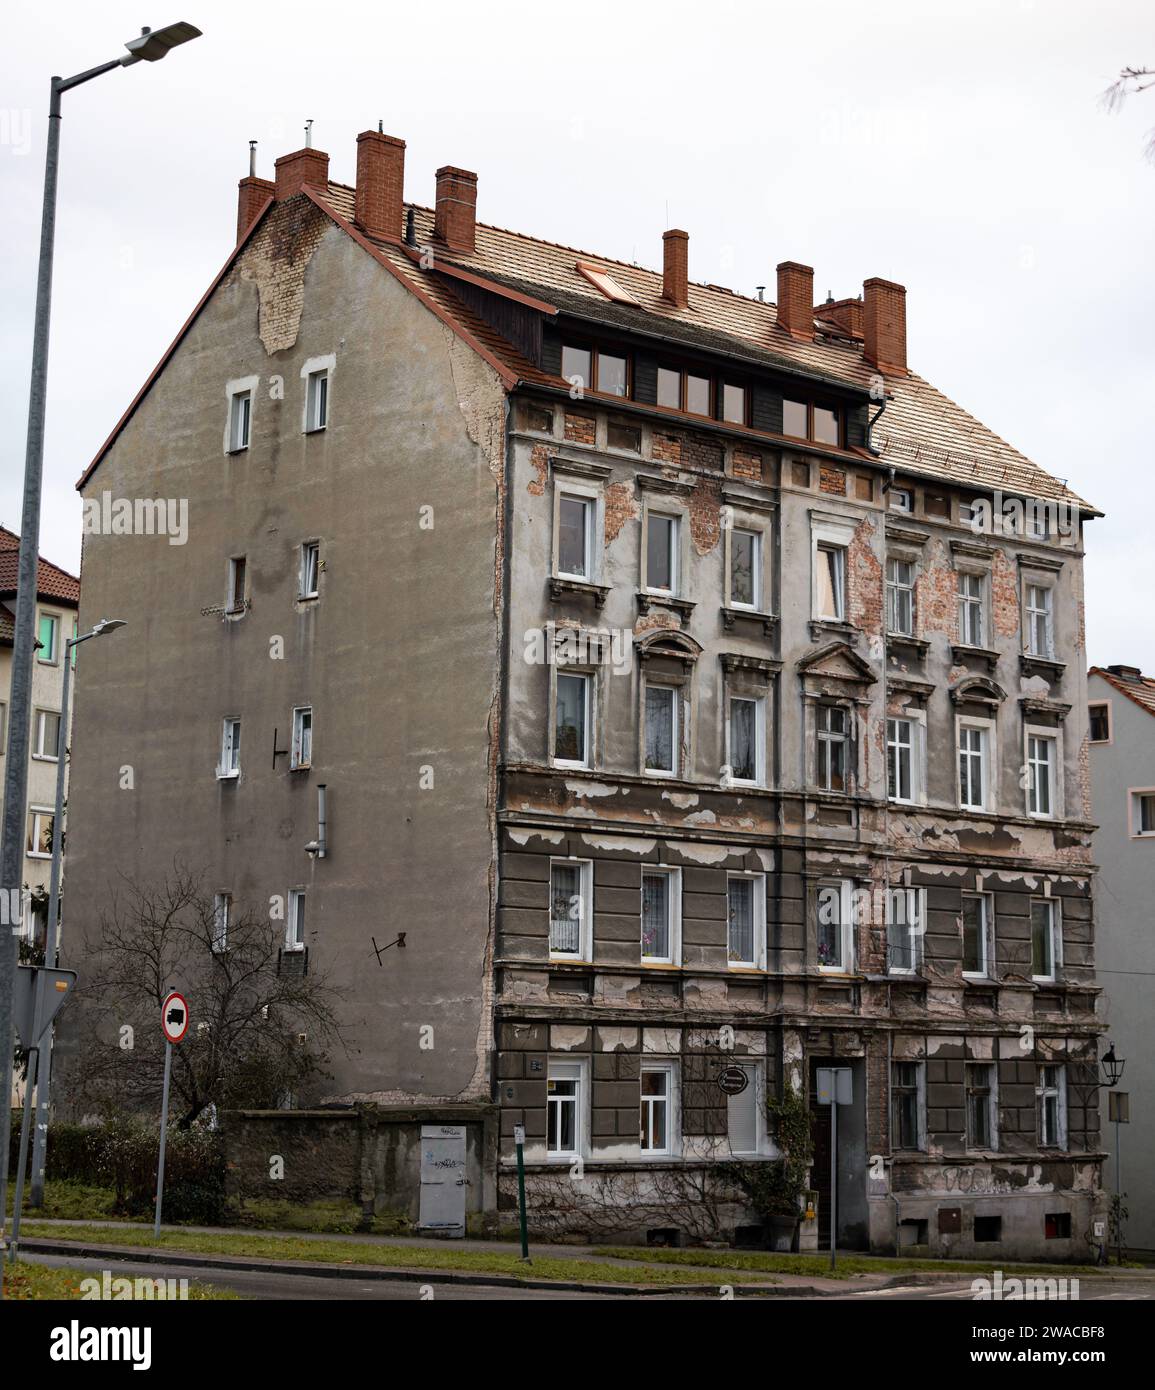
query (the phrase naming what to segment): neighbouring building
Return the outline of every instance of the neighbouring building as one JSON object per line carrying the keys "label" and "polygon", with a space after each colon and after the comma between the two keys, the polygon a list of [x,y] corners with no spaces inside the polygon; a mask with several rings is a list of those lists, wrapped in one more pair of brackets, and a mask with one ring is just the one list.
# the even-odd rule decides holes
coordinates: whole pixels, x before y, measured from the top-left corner
{"label": "neighbouring building", "polygon": [[[76,634],[80,592],[80,580],[42,557],[38,557],[36,636],[32,691],[32,715],[27,791],[27,827],[21,886],[26,894],[21,915],[22,939],[30,949],[43,949],[47,937],[48,909],[65,645]],[[20,537],[0,526],[0,757],[7,757],[8,725]]]}
{"label": "neighbouring building", "polygon": [[1098,941],[1097,964],[1103,995],[1101,1017],[1116,1053],[1126,1064],[1117,1089],[1126,1096],[1127,1121],[1115,1125],[1103,1114],[1103,1144],[1109,1155],[1103,1183],[1113,1193],[1116,1183],[1116,1157],[1128,1215],[1123,1232],[1129,1248],[1155,1251],[1155,1182],[1148,1164],[1155,1142],[1155,1119],[1151,1104],[1155,1075],[1150,1049],[1151,980],[1155,977],[1155,760],[1155,679],[1130,666],[1091,667],[1087,681],[1092,807],[1096,829],[1092,846],[1099,869],[1094,891]]}
{"label": "neighbouring building", "polygon": [[[242,179],[236,250],[80,482],[83,498],[187,500],[188,542],[94,531],[84,545],[85,613],[134,612],[133,642],[91,654],[78,706],[69,901],[84,905],[66,931],[92,945],[110,865],[135,878],[162,873],[175,856],[207,866],[215,889],[239,903],[288,897],[285,969],[321,963],[349,992],[358,1045],[313,1103],[500,1107],[499,1200],[513,1207],[514,1126],[525,1125],[531,1219],[543,1228],[690,1229],[718,1164],[774,1157],[763,1101],[790,1086],[812,1097],[819,1067],[850,1068],[854,1099],[839,1123],[839,1239],[862,1248],[1083,1258],[1102,1202],[1082,600],[1082,523],[1096,511],[908,368],[904,287],[871,277],[860,295],[816,304],[810,267],[781,262],[775,303],[690,281],[688,234],[665,231],[659,272],[477,222],[477,175],[450,165],[437,170],[433,208],[404,200],[404,142],[370,130],[358,136],[355,187],[330,181],[327,155],[310,147],[277,159],[275,180]],[[817,1219],[828,1222],[829,1110],[815,1106]],[[327,856],[311,857],[318,783],[327,787]],[[731,1203],[717,1217],[727,1230],[751,1219]],[[406,948],[375,954],[401,930]]]}

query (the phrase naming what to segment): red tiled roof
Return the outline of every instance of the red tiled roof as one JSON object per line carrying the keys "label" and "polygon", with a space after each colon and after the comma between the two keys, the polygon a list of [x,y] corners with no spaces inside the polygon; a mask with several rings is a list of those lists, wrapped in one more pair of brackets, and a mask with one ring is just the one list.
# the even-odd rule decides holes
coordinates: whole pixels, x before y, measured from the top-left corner
{"label": "red tiled roof", "polygon": [[[819,318],[813,341],[798,341],[777,328],[777,306],[715,286],[690,284],[688,305],[681,309],[663,298],[662,273],[479,222],[474,253],[438,251],[436,262],[447,263],[551,302],[561,310],[643,333],[653,334],[867,390],[878,370],[864,359],[861,341]],[[945,479],[981,490],[1004,489],[1008,492],[1066,502],[1098,515],[1096,509],[915,373],[886,376],[887,406],[872,436],[883,460],[905,473]],[[602,265],[637,302],[637,306],[610,302],[581,268]],[[430,290],[436,278],[421,271],[402,250],[385,242],[373,242],[410,280]],[[494,333],[495,345],[521,379],[565,387],[566,383],[512,358],[510,346]],[[354,190],[331,182],[323,198],[341,219],[352,222]],[[406,205],[413,212],[416,241],[421,245],[433,242],[433,211],[416,205]],[[453,314],[457,298],[447,292]]]}
{"label": "red tiled roof", "polygon": [[1118,691],[1145,709],[1151,714],[1155,716],[1155,678],[1140,675],[1136,678],[1128,678],[1099,667],[1091,667],[1088,676],[1097,675]]}
{"label": "red tiled roof", "polygon": [[[39,556],[37,590],[38,597],[49,599],[72,606],[78,606],[80,598],[80,582],[78,578],[43,558]],[[0,525],[0,597],[15,596],[16,590],[20,539],[18,535]]]}

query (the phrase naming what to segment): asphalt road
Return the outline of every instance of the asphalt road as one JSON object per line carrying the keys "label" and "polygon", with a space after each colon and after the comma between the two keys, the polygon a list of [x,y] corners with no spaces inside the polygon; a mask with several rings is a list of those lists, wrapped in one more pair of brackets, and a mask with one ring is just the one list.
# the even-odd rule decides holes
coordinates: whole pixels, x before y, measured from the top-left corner
{"label": "asphalt road", "polygon": [[588,1299],[599,1295],[510,1288],[502,1286],[439,1284],[434,1279],[424,1284],[402,1280],[330,1278],[227,1269],[191,1269],[187,1266],[147,1262],[135,1263],[21,1252],[21,1260],[46,1266],[78,1269],[98,1274],[110,1268],[114,1277],[184,1278],[235,1292],[243,1297],[257,1300],[368,1301],[423,1301],[422,1289],[436,1301],[482,1301]]}

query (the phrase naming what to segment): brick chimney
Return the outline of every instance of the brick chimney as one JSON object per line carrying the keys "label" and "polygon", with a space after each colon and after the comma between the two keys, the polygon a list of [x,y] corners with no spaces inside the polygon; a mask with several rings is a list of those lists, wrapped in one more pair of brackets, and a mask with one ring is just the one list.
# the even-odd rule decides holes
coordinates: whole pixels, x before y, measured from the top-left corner
{"label": "brick chimney", "polygon": [[320,189],[327,188],[329,155],[309,146],[277,159],[275,163],[275,196],[279,202],[298,193],[307,185]]}
{"label": "brick chimney", "polygon": [[435,237],[452,250],[471,253],[475,250],[475,229],[477,186],[477,174],[452,166],[443,166],[436,171]]}
{"label": "brick chimney", "polygon": [[250,175],[239,181],[238,194],[237,241],[239,242],[251,226],[259,211],[268,199],[274,195],[275,185],[269,180]]}
{"label": "brick chimney", "polygon": [[788,261],[777,265],[777,324],[795,338],[806,340],[813,340],[813,282],[814,272],[811,267]]}
{"label": "brick chimney", "polygon": [[398,242],[402,239],[405,142],[377,131],[367,131],[357,135],[357,159],[354,221],[367,236]]}
{"label": "brick chimney", "polygon": [[688,307],[688,232],[672,228],[663,234],[664,251],[663,272],[663,298],[676,307],[683,308]]}
{"label": "brick chimney", "polygon": [[879,278],[871,278],[864,282],[864,313],[863,318],[864,354],[867,361],[881,370],[905,375],[907,371],[905,286]]}
{"label": "brick chimney", "polygon": [[859,339],[863,338],[864,305],[861,297],[837,300],[829,299],[823,303],[814,306],[814,316],[819,319],[835,326],[848,336]]}

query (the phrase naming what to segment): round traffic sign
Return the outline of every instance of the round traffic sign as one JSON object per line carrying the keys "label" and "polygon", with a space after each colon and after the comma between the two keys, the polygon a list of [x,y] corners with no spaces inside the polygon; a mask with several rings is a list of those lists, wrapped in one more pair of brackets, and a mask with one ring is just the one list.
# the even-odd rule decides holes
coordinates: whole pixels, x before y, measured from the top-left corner
{"label": "round traffic sign", "polygon": [[719,1087],[726,1095],[735,1096],[742,1093],[747,1087],[749,1083],[749,1077],[746,1069],[738,1066],[728,1066],[720,1074],[717,1081]]}
{"label": "round traffic sign", "polygon": [[180,1043],[186,1034],[188,1026],[188,1007],[184,996],[174,990],[166,996],[162,1006],[162,1029],[167,1042],[174,1044]]}

